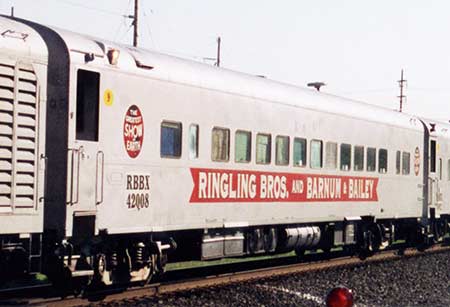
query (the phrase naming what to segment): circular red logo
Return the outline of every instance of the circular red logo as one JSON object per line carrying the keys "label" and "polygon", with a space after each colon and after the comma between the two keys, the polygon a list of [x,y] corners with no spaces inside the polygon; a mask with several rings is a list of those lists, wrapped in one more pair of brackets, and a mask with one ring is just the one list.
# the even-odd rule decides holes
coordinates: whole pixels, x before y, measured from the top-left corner
{"label": "circular red logo", "polygon": [[140,109],[135,105],[131,105],[128,109],[125,116],[123,129],[124,133],[124,142],[125,148],[128,154],[132,159],[138,156],[142,148],[143,141],[144,135],[144,127],[143,118]]}

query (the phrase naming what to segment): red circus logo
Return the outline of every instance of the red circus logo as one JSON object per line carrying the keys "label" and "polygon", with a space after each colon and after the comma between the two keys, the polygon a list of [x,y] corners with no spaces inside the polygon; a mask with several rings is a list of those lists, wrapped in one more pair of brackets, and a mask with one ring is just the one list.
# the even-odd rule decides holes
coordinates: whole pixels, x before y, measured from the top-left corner
{"label": "red circus logo", "polygon": [[136,105],[131,105],[128,109],[125,116],[123,129],[124,131],[124,142],[125,148],[128,154],[132,158],[136,158],[139,154],[142,148],[143,141],[144,135],[144,126],[142,114],[140,110]]}

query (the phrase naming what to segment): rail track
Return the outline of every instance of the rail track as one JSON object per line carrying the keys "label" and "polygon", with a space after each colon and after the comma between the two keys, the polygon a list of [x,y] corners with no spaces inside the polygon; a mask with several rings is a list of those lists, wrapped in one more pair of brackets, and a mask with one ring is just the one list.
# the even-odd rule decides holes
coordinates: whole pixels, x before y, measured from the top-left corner
{"label": "rail track", "polygon": [[[292,263],[294,259],[289,259],[287,265],[279,265],[272,267],[267,267],[255,268],[243,271],[231,272],[224,273],[216,269],[206,269],[212,274],[198,274],[195,277],[187,278],[174,277],[173,279],[168,279],[159,283],[155,283],[140,287],[112,288],[86,293],[84,297],[78,297],[70,296],[63,299],[58,297],[42,298],[12,298],[5,300],[0,300],[0,305],[16,305],[46,306],[50,307],[57,306],[84,306],[98,303],[107,304],[115,301],[130,300],[195,289],[211,287],[285,275],[299,273],[323,270],[327,269],[363,265],[372,263],[402,259],[402,257],[417,257],[432,253],[437,253],[450,252],[450,246],[446,245],[444,246],[435,246],[423,252],[411,248],[405,250],[403,255],[398,255],[398,252],[393,250],[384,251],[364,260],[354,257],[347,256],[329,259],[323,259],[310,262]],[[42,292],[49,286],[42,286]],[[39,291],[39,288],[34,288],[33,291]],[[280,261],[286,261],[286,259]]]}

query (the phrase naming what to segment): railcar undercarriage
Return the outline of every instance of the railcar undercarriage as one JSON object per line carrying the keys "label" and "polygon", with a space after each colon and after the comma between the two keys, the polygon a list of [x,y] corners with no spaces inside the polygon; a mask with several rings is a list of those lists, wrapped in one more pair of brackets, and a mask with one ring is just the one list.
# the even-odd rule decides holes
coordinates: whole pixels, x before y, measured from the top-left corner
{"label": "railcar undercarriage", "polygon": [[[81,239],[75,237],[59,242],[55,240],[44,242],[43,253],[43,271],[61,292],[79,291],[88,286],[91,287],[138,282],[144,284],[164,273],[166,262],[219,259],[226,257],[240,257],[281,253],[293,251],[300,257],[307,251],[321,250],[326,253],[336,248],[342,248],[350,255],[366,258],[385,248],[397,248],[400,255],[406,247],[415,247],[420,250],[424,250],[432,245],[450,239],[450,216],[443,215],[438,218],[431,218],[425,227],[417,218],[393,220],[377,220],[369,216],[342,222],[289,225],[275,225],[230,229],[214,229],[172,232],[168,233],[121,235],[110,235],[105,232],[99,235]],[[34,235],[27,239],[11,238],[3,237],[1,249],[2,282],[22,276],[37,269],[32,253],[36,253],[40,236]]]}

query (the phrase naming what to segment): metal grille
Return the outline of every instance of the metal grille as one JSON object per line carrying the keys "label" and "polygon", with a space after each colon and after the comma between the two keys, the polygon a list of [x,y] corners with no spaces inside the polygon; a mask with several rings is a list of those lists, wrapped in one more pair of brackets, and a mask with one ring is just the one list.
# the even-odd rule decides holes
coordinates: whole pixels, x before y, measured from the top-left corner
{"label": "metal grille", "polygon": [[35,203],[36,172],[37,130],[37,83],[36,76],[31,65],[5,61],[0,61],[0,207],[1,211],[13,211],[19,208],[35,208]]}

